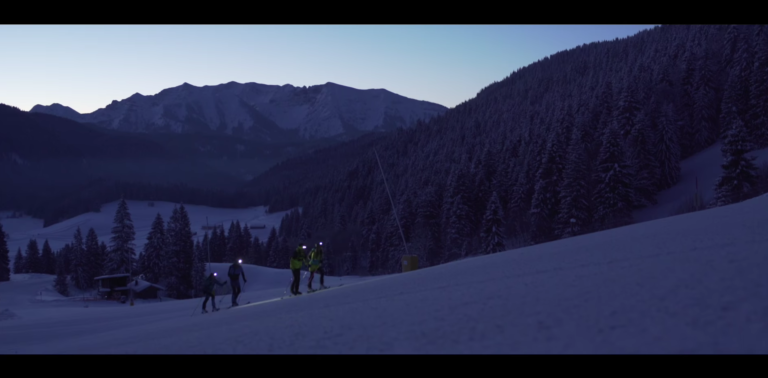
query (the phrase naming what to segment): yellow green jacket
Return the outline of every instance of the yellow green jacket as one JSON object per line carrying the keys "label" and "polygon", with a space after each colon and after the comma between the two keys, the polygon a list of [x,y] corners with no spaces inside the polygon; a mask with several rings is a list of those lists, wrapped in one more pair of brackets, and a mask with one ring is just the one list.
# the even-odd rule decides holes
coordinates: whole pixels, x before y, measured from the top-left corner
{"label": "yellow green jacket", "polygon": [[306,261],[306,257],[305,259],[303,252],[303,248],[299,247],[295,251],[290,261],[290,267],[292,270],[301,269],[302,265],[307,262]]}
{"label": "yellow green jacket", "polygon": [[309,255],[309,271],[314,272],[322,266],[322,261],[323,257],[322,248],[316,247],[312,249]]}

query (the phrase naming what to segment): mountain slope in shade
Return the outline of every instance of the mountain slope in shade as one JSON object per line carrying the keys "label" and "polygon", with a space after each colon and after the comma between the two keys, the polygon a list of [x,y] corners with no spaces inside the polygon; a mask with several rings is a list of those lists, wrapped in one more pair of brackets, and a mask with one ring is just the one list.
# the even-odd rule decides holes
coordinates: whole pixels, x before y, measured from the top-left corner
{"label": "mountain slope in shade", "polygon": [[425,120],[443,113],[447,108],[438,104],[410,99],[382,89],[361,90],[332,83],[308,87],[301,87],[229,82],[221,85],[198,87],[185,83],[177,87],[166,89],[155,95],[145,96],[137,93],[121,101],[114,101],[105,107],[88,114],[80,114],[68,107],[58,104],[48,106],[36,105],[30,112],[47,113],[112,129],[136,132],[221,132],[234,135],[273,141],[294,139],[298,137],[305,139],[333,137],[364,132],[412,126],[418,119]]}

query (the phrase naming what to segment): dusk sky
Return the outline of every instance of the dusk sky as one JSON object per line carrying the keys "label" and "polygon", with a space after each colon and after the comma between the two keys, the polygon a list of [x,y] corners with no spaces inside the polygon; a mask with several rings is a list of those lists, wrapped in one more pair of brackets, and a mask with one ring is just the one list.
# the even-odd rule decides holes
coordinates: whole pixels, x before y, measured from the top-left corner
{"label": "dusk sky", "polygon": [[81,113],[89,113],[106,106],[113,100],[122,100],[136,93],[151,95],[186,82],[195,86],[216,85],[232,81],[280,85],[310,86],[331,82],[359,89],[383,88],[406,97],[433,102],[450,107],[472,98],[484,87],[505,77],[515,70],[554,53],[586,43],[628,37],[652,25],[410,25],[270,26],[248,25],[150,26],[69,26],[1,25],[0,30],[0,102],[29,111],[36,104],[48,105],[58,103],[71,107]]}

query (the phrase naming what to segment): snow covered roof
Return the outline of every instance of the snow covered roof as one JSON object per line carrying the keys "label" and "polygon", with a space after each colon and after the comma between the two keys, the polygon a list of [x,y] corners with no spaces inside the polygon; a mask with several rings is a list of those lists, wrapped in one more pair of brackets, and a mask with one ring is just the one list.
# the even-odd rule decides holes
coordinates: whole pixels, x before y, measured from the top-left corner
{"label": "snow covered roof", "polygon": [[129,274],[115,274],[113,275],[108,275],[96,277],[94,279],[96,280],[109,278],[128,277],[131,275]]}
{"label": "snow covered roof", "polygon": [[143,280],[138,279],[131,282],[128,287],[132,290],[136,292],[140,292],[151,286],[155,287],[161,290],[166,290],[165,288],[159,285],[148,282]]}

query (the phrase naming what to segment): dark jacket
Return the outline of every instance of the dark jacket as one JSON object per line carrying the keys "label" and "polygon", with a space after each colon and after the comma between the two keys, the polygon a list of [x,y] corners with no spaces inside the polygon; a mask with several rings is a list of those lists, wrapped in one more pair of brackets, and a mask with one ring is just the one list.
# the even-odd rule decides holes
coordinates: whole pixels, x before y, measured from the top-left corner
{"label": "dark jacket", "polygon": [[244,274],[244,270],[240,264],[236,263],[233,263],[229,268],[228,275],[230,280],[235,281],[240,279],[238,278],[242,275],[243,281],[247,281]]}
{"label": "dark jacket", "polygon": [[204,287],[203,289],[205,293],[213,293],[215,288],[215,285],[223,286],[228,282],[226,281],[223,283],[219,282],[217,278],[214,276],[211,276],[207,277],[204,283]]}

